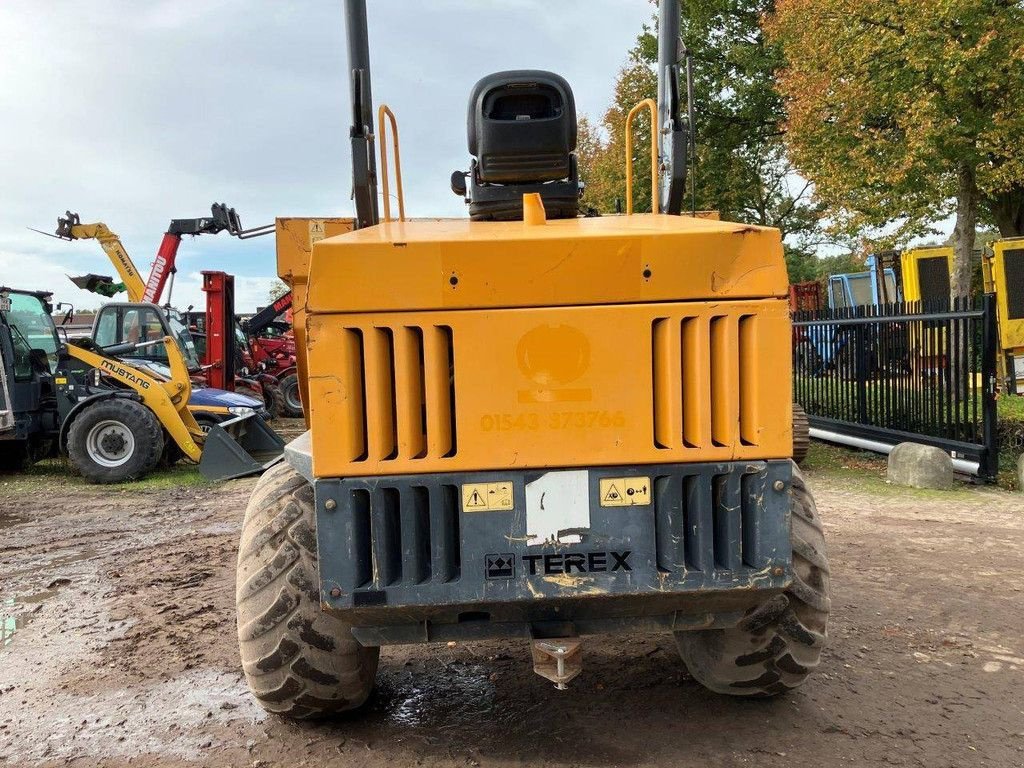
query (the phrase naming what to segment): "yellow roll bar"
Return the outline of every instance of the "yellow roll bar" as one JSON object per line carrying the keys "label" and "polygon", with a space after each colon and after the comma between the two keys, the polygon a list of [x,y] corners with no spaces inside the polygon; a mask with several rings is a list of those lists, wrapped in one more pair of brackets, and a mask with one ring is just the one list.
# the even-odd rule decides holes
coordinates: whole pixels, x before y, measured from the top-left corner
{"label": "yellow roll bar", "polygon": [[651,158],[652,212],[657,213],[659,209],[658,139],[658,108],[654,99],[648,98],[635,105],[627,115],[625,128],[626,136],[626,191],[627,203],[626,214],[631,215],[633,211],[633,168],[632,145],[632,126],[635,116],[646,107],[649,111],[651,119]]}
{"label": "yellow roll bar", "polygon": [[394,112],[385,104],[380,104],[378,111],[378,131],[380,150],[384,221],[391,221],[387,146],[385,126],[385,115],[390,122],[392,135],[392,143],[395,159],[395,170],[397,194],[399,213],[399,221],[405,221],[404,199],[401,170],[398,127]]}

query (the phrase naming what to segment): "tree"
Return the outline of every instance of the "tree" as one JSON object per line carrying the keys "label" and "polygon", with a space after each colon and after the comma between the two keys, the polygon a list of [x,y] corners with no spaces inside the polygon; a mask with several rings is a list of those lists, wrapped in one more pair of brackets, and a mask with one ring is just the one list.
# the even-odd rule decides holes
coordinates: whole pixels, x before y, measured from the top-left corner
{"label": "tree", "polygon": [[[625,209],[625,120],[631,108],[644,99],[656,97],[657,90],[657,78],[653,69],[638,58],[635,50],[617,77],[612,104],[604,115],[599,128],[593,125],[584,117],[579,120],[577,148],[581,177],[586,183],[585,204],[601,212],[610,213]],[[650,144],[650,122],[648,117],[640,116],[634,122],[633,144],[634,176],[634,211],[650,211],[651,201],[649,148]]]}
{"label": "tree", "polygon": [[[798,177],[788,159],[782,139],[785,105],[775,87],[775,75],[784,62],[779,47],[766,39],[759,24],[763,15],[774,10],[774,0],[682,0],[681,36],[694,60],[694,78],[697,154],[689,170],[696,183],[695,207],[720,211],[723,219],[779,228],[783,232],[791,280],[811,279],[816,271],[816,250],[831,239],[823,232],[821,210],[811,199],[812,185]],[[599,130],[588,123],[581,125],[581,171],[588,186],[584,201],[602,211],[615,211],[615,201],[624,199],[624,120],[629,109],[642,98],[656,98],[657,39],[653,32],[645,28],[616,83],[614,104],[605,115]],[[647,118],[641,118],[634,137],[636,210],[650,210],[648,145],[649,129]]]}
{"label": "tree", "polygon": [[267,294],[268,304],[273,304],[278,299],[285,295],[290,290],[289,286],[279,279],[275,279],[270,286]]}
{"label": "tree", "polygon": [[787,63],[778,75],[778,86],[786,100],[788,116],[786,142],[798,170],[815,184],[815,193],[835,222],[850,233],[876,227],[898,242],[931,231],[934,224],[955,212],[953,243],[956,253],[951,284],[952,296],[966,296],[970,287],[970,259],[980,215],[998,223],[1004,235],[1019,234],[1024,219],[1024,141],[1024,8],[1014,0],[866,0],[778,0],[775,12],[766,16],[765,28],[770,41],[783,47]]}

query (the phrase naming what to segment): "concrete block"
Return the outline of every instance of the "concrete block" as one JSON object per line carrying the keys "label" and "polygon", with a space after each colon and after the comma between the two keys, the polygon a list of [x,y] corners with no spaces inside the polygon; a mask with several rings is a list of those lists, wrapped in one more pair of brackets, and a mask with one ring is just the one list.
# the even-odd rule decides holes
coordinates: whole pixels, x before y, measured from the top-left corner
{"label": "concrete block", "polygon": [[1024,453],[1018,457],[1017,466],[1017,490],[1024,493]]}
{"label": "concrete block", "polygon": [[949,454],[936,447],[907,442],[895,446],[889,455],[887,477],[894,484],[912,487],[944,490],[952,488],[955,482],[952,459]]}

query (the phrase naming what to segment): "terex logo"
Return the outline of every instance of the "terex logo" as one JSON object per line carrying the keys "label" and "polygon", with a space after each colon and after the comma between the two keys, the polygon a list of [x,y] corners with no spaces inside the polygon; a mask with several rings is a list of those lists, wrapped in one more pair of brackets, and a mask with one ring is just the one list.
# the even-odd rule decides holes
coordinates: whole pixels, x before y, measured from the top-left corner
{"label": "terex logo", "polygon": [[524,555],[520,557],[527,566],[530,575],[551,575],[579,573],[598,573],[620,571],[633,571],[628,561],[632,551],[615,552],[615,551],[599,552],[532,555]]}
{"label": "terex logo", "polygon": [[137,385],[142,389],[150,389],[150,382],[135,374],[123,367],[104,359],[101,362],[101,367],[118,377]]}

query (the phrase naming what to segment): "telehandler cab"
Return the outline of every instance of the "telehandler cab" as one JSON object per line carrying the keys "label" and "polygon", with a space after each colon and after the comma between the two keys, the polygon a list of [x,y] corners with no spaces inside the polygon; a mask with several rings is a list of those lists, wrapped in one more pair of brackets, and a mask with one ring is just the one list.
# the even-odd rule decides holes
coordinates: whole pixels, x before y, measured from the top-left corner
{"label": "telehandler cab", "polygon": [[285,448],[287,461],[260,478],[246,511],[238,561],[237,604],[241,659],[250,688],[265,709],[301,719],[359,708],[373,689],[380,645],[506,637],[531,640],[534,669],[563,689],[581,669],[584,635],[629,631],[670,631],[692,676],[714,691],[741,696],[775,695],[797,686],[819,665],[829,612],[829,570],[821,524],[808,488],[793,461],[790,349],[786,270],[779,231],[682,215],[689,125],[680,99],[679,3],[660,3],[659,99],[656,105],[654,213],[580,218],[575,109],[569,84],[555,74],[533,70],[502,72],[477,82],[469,107],[470,171],[453,174],[451,185],[469,204],[469,220],[380,220],[365,0],[346,0],[356,216],[352,230],[320,220],[278,220],[278,272],[294,291],[299,369],[310,430]]}

